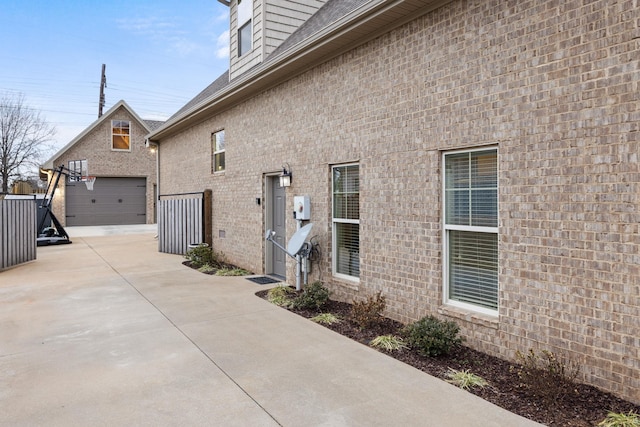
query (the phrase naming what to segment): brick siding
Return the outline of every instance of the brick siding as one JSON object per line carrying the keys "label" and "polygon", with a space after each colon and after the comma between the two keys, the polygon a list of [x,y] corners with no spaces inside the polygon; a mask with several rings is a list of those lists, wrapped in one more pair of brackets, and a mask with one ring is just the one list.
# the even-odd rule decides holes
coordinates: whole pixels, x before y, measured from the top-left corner
{"label": "brick siding", "polygon": [[[79,141],[52,162],[55,168],[61,165],[68,166],[68,161],[88,159],[89,175],[100,177],[145,177],[147,196],[146,223],[154,223],[154,196],[153,192],[156,181],[156,163],[155,154],[145,147],[145,137],[148,132],[126,108],[121,106],[102,122],[92,129]],[[112,135],[111,120],[125,120],[130,121],[130,141],[131,151],[112,151],[111,146]],[[53,212],[63,225],[66,225],[66,209],[64,196],[66,181],[61,179],[53,205]]]}
{"label": "brick siding", "polygon": [[[462,327],[468,345],[511,360],[516,350],[546,349],[565,354],[583,365],[582,380],[640,404],[640,166],[640,6],[637,1],[493,1],[477,2],[456,1],[411,22],[161,142],[161,185],[163,193],[213,189],[214,247],[234,263],[260,274],[264,268],[264,205],[255,204],[256,197],[265,197],[264,175],[278,172],[286,161],[293,169],[293,185],[287,189],[287,206],[293,206],[293,195],[309,195],[322,256],[309,280],[322,279],[337,297],[348,301],[382,291],[388,300],[387,315],[406,323],[431,313],[456,320]],[[443,306],[442,151],[491,145],[499,148],[499,317],[490,317]],[[331,165],[357,161],[360,165],[360,282],[344,282],[331,276]],[[210,133],[225,128],[226,144],[226,172],[211,175]],[[287,214],[288,236],[295,232],[295,221]],[[292,284],[294,263],[289,259],[287,276]],[[225,230],[225,238],[218,238],[218,230]]]}

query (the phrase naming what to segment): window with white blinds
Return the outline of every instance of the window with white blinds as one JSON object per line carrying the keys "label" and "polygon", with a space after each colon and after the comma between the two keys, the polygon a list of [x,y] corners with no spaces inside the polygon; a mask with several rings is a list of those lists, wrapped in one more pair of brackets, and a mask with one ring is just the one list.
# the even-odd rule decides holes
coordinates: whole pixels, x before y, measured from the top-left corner
{"label": "window with white blinds", "polygon": [[444,154],[444,198],[445,258],[445,302],[468,307],[481,311],[496,313],[498,306],[498,217],[497,149],[483,150],[449,153]]}
{"label": "window with white blinds", "polygon": [[359,164],[336,166],[332,167],[332,197],[333,213],[332,217],[333,225],[333,271],[335,275],[353,279],[359,278],[360,259],[359,242]]}

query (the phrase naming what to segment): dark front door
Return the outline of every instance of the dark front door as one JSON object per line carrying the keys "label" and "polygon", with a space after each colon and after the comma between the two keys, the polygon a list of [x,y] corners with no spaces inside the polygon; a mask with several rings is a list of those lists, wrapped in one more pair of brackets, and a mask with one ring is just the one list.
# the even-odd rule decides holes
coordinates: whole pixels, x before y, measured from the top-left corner
{"label": "dark front door", "polygon": [[[286,248],[287,245],[285,219],[286,221],[286,195],[285,188],[279,185],[279,177],[268,177],[268,183],[270,191],[267,220],[267,228],[275,232],[274,240],[281,245]],[[286,254],[279,248],[272,244],[267,247],[267,274],[272,274],[280,277],[286,279]]]}

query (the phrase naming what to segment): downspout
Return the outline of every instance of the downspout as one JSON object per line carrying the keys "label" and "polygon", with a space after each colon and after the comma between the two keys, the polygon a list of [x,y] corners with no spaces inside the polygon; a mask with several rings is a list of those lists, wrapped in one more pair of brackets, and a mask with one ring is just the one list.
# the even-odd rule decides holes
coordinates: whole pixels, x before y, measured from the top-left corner
{"label": "downspout", "polygon": [[[156,193],[154,202],[155,206],[155,211],[156,229],[158,226],[158,221],[159,213],[158,211],[159,207],[159,197],[161,193],[160,188],[160,155],[159,144],[157,141],[153,141],[149,139],[146,139],[145,144],[148,148],[155,152],[156,170]],[[156,237],[158,236],[159,230],[157,229]]]}

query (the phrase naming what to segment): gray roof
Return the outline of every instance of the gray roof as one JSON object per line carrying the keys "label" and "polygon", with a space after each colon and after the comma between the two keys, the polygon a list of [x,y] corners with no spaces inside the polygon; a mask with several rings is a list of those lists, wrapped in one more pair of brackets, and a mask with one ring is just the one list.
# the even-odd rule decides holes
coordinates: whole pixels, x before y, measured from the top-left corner
{"label": "gray roof", "polygon": [[180,109],[175,114],[170,117],[168,121],[169,121],[187,111],[201,102],[209,98],[229,84],[229,74],[228,70],[221,75],[213,82]]}
{"label": "gray roof", "polygon": [[150,131],[152,131],[159,128],[163,123],[164,125],[164,121],[152,120],[143,119],[144,125],[145,123],[149,130]]}
{"label": "gray roof", "polygon": [[[328,0],[321,8],[304,23],[271,53],[265,62],[269,62],[273,60],[293,46],[304,40],[370,1],[371,0]],[[210,98],[229,84],[229,72],[227,70],[167,120],[170,121],[174,118],[180,116],[202,102]]]}

